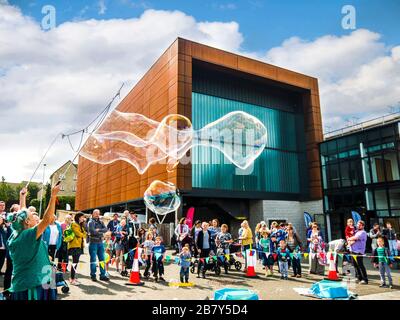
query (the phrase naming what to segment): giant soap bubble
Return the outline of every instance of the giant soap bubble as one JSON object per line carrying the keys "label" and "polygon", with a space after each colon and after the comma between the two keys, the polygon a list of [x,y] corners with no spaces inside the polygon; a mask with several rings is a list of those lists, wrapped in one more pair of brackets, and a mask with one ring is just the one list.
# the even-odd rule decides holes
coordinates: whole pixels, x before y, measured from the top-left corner
{"label": "giant soap bubble", "polygon": [[210,146],[219,150],[225,155],[228,160],[241,169],[246,169],[254,162],[264,149],[267,141],[267,132],[265,127],[259,119],[245,112],[239,111],[232,112],[196,131],[192,127],[191,120],[181,115],[173,114],[166,116],[160,123],[137,113],[125,113],[114,110],[99,129],[88,139],[81,152],[82,156],[92,161],[102,164],[108,164],[120,160],[126,161],[135,167],[140,174],[144,173],[151,165],[162,160],[166,161],[168,169],[173,169],[179,162],[189,149],[197,145]]}
{"label": "giant soap bubble", "polygon": [[163,182],[159,180],[154,180],[146,190],[144,194],[144,201],[148,209],[155,213],[159,215],[165,215],[171,212],[175,211],[179,208],[181,201],[176,189],[175,185],[169,182]]}

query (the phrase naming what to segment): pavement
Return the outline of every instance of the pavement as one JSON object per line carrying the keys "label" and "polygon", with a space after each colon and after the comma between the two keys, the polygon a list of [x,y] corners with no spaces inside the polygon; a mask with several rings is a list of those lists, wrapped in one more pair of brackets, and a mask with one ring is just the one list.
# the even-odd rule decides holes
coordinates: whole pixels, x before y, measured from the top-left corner
{"label": "pavement", "polygon": [[[165,266],[165,276],[166,282],[156,282],[152,279],[145,281],[144,286],[126,286],[129,278],[119,275],[112,265],[109,270],[110,282],[101,281],[93,282],[89,275],[89,257],[87,249],[77,269],[78,278],[81,284],[77,286],[71,284],[69,293],[65,294],[58,287],[58,300],[121,300],[132,299],[136,300],[175,299],[182,299],[199,300],[212,299],[214,291],[225,287],[250,289],[257,293],[262,300],[315,300],[315,298],[300,295],[292,288],[310,288],[314,283],[324,279],[320,276],[307,274],[308,267],[307,263],[303,263],[303,278],[290,278],[282,281],[275,265],[275,273],[273,277],[265,277],[262,265],[256,265],[257,278],[246,278],[243,271],[232,271],[227,275],[222,272],[218,277],[210,271],[207,272],[206,279],[197,278],[197,274],[190,273],[189,281],[194,283],[194,287],[179,287],[169,286],[169,282],[178,282],[179,276],[179,265],[172,263]],[[365,259],[365,264],[368,268],[369,280],[369,285],[356,284],[353,279],[346,277],[342,280],[347,282],[349,290],[357,294],[360,300],[400,300],[400,270],[392,270],[394,289],[384,288],[379,288],[379,274],[377,269],[373,269],[371,264]],[[0,275],[0,286],[4,283]],[[172,251],[167,251],[167,255],[172,255]]]}

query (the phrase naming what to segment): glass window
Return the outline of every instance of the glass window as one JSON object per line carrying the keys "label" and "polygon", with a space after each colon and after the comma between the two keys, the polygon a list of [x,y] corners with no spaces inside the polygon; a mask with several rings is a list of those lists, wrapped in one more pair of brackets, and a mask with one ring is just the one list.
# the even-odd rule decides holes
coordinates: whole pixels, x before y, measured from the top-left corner
{"label": "glass window", "polygon": [[320,144],[320,146],[321,154],[326,155],[328,150],[327,145],[327,143],[324,143]]}
{"label": "glass window", "polygon": [[386,173],[386,180],[389,181],[399,180],[399,168],[397,160],[397,156],[395,152],[391,152],[393,153],[385,153],[383,157],[383,163]]}
{"label": "glass window", "polygon": [[362,159],[362,167],[363,171],[364,183],[368,184],[371,183],[372,178],[371,180],[370,167],[370,162],[368,157]]}
{"label": "glass window", "polygon": [[337,159],[337,154],[331,154],[333,155],[329,155],[328,158],[328,162],[335,162]]}
{"label": "glass window", "polygon": [[329,164],[329,169],[328,174],[329,172],[328,179],[328,183],[330,188],[339,188],[340,186],[339,166],[338,164],[337,164],[331,164],[330,166]]}
{"label": "glass window", "polygon": [[388,126],[390,127],[385,127],[381,128],[381,133],[382,137],[393,137],[395,134],[394,127],[392,126]]}
{"label": "glass window", "polygon": [[337,142],[339,152],[346,149],[347,143],[346,138],[340,138],[342,139],[338,139]]}
{"label": "glass window", "polygon": [[385,180],[385,168],[386,164],[382,158],[381,154],[373,156],[371,156],[370,159],[372,174],[372,181],[373,183],[384,182]]}
{"label": "glass window", "polygon": [[353,150],[349,150],[349,157],[359,156],[360,154],[360,150],[358,149],[351,149]]}
{"label": "glass window", "polygon": [[347,137],[347,143],[349,147],[358,147],[359,143],[358,139],[358,135],[354,134],[355,135],[351,135]]}
{"label": "glass window", "polygon": [[337,153],[337,151],[336,140],[332,140],[334,141],[329,141],[328,144],[328,152],[329,154],[336,153]]}
{"label": "glass window", "polygon": [[391,210],[391,216],[400,217],[400,210]]}
{"label": "glass window", "polygon": [[369,144],[370,146],[372,141],[373,142],[376,141],[380,139],[380,134],[379,130],[371,130],[367,132],[367,137]]}
{"label": "glass window", "polygon": [[350,162],[349,160],[350,172],[350,178],[352,182],[352,185],[356,186],[357,185],[362,185],[363,183],[362,168],[361,161],[359,160],[351,160]]}
{"label": "glass window", "polygon": [[400,209],[400,188],[390,188],[389,190],[389,194],[390,204],[391,208],[396,209]]}
{"label": "glass window", "polygon": [[389,215],[389,211],[387,210],[377,210],[376,213],[378,217],[388,217]]}
{"label": "glass window", "polygon": [[349,155],[348,151],[343,151],[345,152],[340,152],[338,156],[339,159],[344,159],[349,157]]}
{"label": "glass window", "polygon": [[344,161],[346,162],[341,162],[340,165],[341,179],[342,187],[347,187],[351,186],[350,171],[350,165],[348,161]]}
{"label": "glass window", "polygon": [[373,191],[372,191],[367,188],[365,192],[366,206],[368,211],[369,210],[374,210],[375,208],[373,198]]}
{"label": "glass window", "polygon": [[385,189],[381,190],[375,190],[375,195],[376,209],[379,210],[387,210],[388,208],[388,201],[386,191]]}
{"label": "glass window", "polygon": [[326,189],[328,188],[327,179],[327,166],[322,166],[322,176],[323,188]]}

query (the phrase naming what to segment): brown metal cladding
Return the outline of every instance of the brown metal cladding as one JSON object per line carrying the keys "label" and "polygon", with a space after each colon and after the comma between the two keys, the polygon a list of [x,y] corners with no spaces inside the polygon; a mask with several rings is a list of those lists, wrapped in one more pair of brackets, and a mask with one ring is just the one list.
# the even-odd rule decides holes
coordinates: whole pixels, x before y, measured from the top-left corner
{"label": "brown metal cladding", "polygon": [[[295,72],[184,39],[178,38],[160,57],[117,107],[120,111],[141,113],[148,117],[159,121],[168,114],[175,113],[184,115],[191,119],[192,87],[192,60],[196,59],[266,78],[281,83],[304,89],[303,100],[305,119],[307,156],[310,185],[310,199],[321,199],[322,193],[318,151],[318,143],[323,140],[318,85],[318,79]],[[76,208],[81,210],[103,206],[118,202],[124,202],[142,197],[145,190],[154,179],[171,181],[181,189],[191,189],[191,164],[179,165],[175,171],[167,173],[165,164],[152,165],[143,175],[139,175],[134,167],[122,161],[118,161],[109,165],[98,165],[80,156],[78,170],[78,177],[76,201]]]}

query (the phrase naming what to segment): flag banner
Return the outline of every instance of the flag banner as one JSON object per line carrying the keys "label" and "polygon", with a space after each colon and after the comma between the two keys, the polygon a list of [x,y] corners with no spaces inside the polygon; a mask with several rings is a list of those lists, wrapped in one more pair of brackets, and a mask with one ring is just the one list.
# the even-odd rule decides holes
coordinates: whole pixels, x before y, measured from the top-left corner
{"label": "flag banner", "polygon": [[352,213],[352,217],[354,222],[354,226],[358,225],[357,224],[361,219],[361,217],[359,213],[355,211],[350,212]]}
{"label": "flag banner", "polygon": [[308,212],[304,212],[304,220],[306,229],[308,228],[310,223],[312,223],[313,220],[311,216]]}
{"label": "flag banner", "polygon": [[193,222],[195,209],[194,207],[190,207],[187,212],[186,217],[186,224],[188,225],[189,229],[191,229],[193,225]]}

